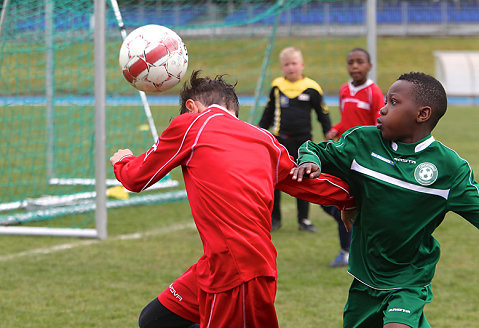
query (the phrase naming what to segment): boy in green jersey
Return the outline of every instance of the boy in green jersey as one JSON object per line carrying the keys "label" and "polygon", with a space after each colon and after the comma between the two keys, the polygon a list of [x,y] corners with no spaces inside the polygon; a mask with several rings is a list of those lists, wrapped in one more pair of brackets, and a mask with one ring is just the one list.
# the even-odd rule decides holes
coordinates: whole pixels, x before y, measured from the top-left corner
{"label": "boy in green jersey", "polygon": [[[475,180],[470,165],[455,152],[434,139],[431,132],[447,109],[447,98],[443,87],[434,77],[414,72],[401,75],[388,91],[385,106],[381,109],[377,127],[363,126],[352,128],[344,133],[338,142],[328,141],[317,144],[309,141],[300,147],[298,161],[301,165],[291,171],[292,178],[301,181],[304,176],[316,178],[321,171],[336,175],[349,183],[356,200],[357,212],[354,220],[348,272],[355,278],[350,288],[348,300],[344,310],[343,327],[391,328],[408,327],[417,328],[430,327],[423,313],[424,306],[432,300],[431,283],[440,254],[439,244],[432,235],[448,211],[456,212],[479,229],[479,186]],[[351,220],[345,219],[345,224],[351,229]]]}

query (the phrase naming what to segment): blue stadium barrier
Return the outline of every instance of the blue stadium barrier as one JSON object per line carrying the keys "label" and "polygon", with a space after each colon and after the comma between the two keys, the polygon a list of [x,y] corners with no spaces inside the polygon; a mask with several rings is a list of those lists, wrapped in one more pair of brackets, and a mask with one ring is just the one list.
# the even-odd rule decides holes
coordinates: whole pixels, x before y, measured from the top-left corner
{"label": "blue stadium barrier", "polygon": [[403,21],[402,13],[402,9],[400,5],[389,5],[391,6],[384,7],[378,10],[377,11],[377,23],[380,24],[401,24]]}
{"label": "blue stadium barrier", "polygon": [[[384,1],[378,6],[377,15],[378,24],[403,24],[401,23],[435,24],[442,23],[444,18],[448,23],[479,23],[479,2],[475,1],[468,2],[463,0],[459,6],[452,0],[447,2],[446,17],[443,17],[442,2],[433,2],[425,0],[420,1],[408,1],[407,6],[406,17],[403,17],[403,10],[401,2],[393,1]],[[327,22],[340,25],[364,24],[366,16],[366,8],[365,3],[349,2],[322,2],[321,4],[309,3],[305,11],[301,6],[293,9],[289,13],[283,13],[280,18],[280,24],[323,24]],[[229,23],[237,21],[243,21],[264,13],[265,9],[261,7],[249,8],[243,7],[236,10],[225,18],[225,22]],[[257,24],[270,24],[274,22],[275,17],[269,17],[255,23]],[[325,8],[329,4],[329,15]],[[329,20],[325,19],[328,15]]]}

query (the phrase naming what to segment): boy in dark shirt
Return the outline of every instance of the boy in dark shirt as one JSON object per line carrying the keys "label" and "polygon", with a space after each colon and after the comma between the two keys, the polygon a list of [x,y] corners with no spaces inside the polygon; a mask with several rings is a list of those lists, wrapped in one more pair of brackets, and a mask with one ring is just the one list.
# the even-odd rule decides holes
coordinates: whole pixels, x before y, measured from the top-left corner
{"label": "boy in dark shirt", "polygon": [[[271,128],[273,134],[281,144],[285,146],[289,153],[296,159],[300,145],[307,141],[312,139],[311,110],[314,109],[325,135],[330,129],[331,123],[327,107],[324,103],[322,89],[315,81],[303,75],[304,64],[301,51],[293,47],[289,47],[282,50],[280,54],[281,69],[285,77],[278,77],[273,81],[268,102],[258,126],[267,129]],[[297,198],[298,218],[299,230],[317,232],[316,228],[308,218],[309,212],[309,203]],[[272,231],[278,230],[281,226],[280,195],[280,190],[275,190],[275,198],[272,216]]]}

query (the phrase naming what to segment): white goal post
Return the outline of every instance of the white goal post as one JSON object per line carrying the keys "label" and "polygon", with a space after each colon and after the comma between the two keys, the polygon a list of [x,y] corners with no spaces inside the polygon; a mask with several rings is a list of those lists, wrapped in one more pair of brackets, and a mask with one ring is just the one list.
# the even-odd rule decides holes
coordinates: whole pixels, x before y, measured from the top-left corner
{"label": "white goal post", "polygon": [[[95,158],[96,162],[95,179],[96,192],[79,195],[79,199],[95,197],[95,203],[91,202],[89,205],[81,204],[81,211],[95,211],[96,220],[94,229],[15,226],[8,225],[8,218],[2,221],[3,226],[0,226],[0,234],[27,235],[61,236],[68,237],[83,237],[107,239],[107,221],[106,180],[106,168],[104,160],[106,157],[105,145],[106,141],[105,132],[105,108],[106,90],[105,86],[106,82],[105,65],[105,0],[94,0],[94,17],[95,29],[94,36],[95,48],[94,65],[96,73],[95,76]],[[61,213],[66,209],[62,208],[52,208],[29,213],[19,214],[12,215],[12,221],[21,223],[22,217],[26,217],[38,215],[43,215],[45,211]],[[51,13],[52,9],[52,4],[51,0],[45,0],[45,10],[47,15],[45,32],[47,43],[51,38],[51,25],[48,21],[52,19]],[[51,91],[48,86],[51,75],[50,69],[47,68],[47,72],[46,77],[47,81],[46,100],[51,99]],[[8,209],[12,209],[16,206],[26,205],[19,201],[18,204],[0,204],[0,208]],[[8,2],[5,0],[2,10],[1,20],[2,26],[7,10]],[[73,201],[75,197],[74,195],[66,195],[67,201]],[[75,213],[74,209],[68,208],[69,213]],[[53,154],[49,154],[46,156],[53,156]],[[47,103],[47,112],[49,107]],[[47,66],[49,62],[47,59]]]}

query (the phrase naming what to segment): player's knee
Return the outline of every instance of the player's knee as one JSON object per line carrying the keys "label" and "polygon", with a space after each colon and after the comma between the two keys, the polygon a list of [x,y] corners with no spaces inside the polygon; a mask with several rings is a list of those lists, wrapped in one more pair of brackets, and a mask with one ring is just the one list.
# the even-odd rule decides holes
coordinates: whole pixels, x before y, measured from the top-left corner
{"label": "player's knee", "polygon": [[140,328],[146,328],[161,327],[156,323],[158,323],[158,319],[161,314],[163,306],[161,304],[157,298],[153,299],[149,304],[144,307],[140,314],[138,322]]}
{"label": "player's knee", "polygon": [[140,328],[147,328],[147,323],[148,325],[149,320],[147,320],[147,314],[146,316],[147,307],[145,307],[141,312],[139,317],[138,324]]}
{"label": "player's knee", "polygon": [[186,319],[179,316],[172,312],[168,309],[156,298],[148,304],[142,311],[139,317],[139,328],[161,328],[176,327],[195,328],[199,328],[200,326]]}

